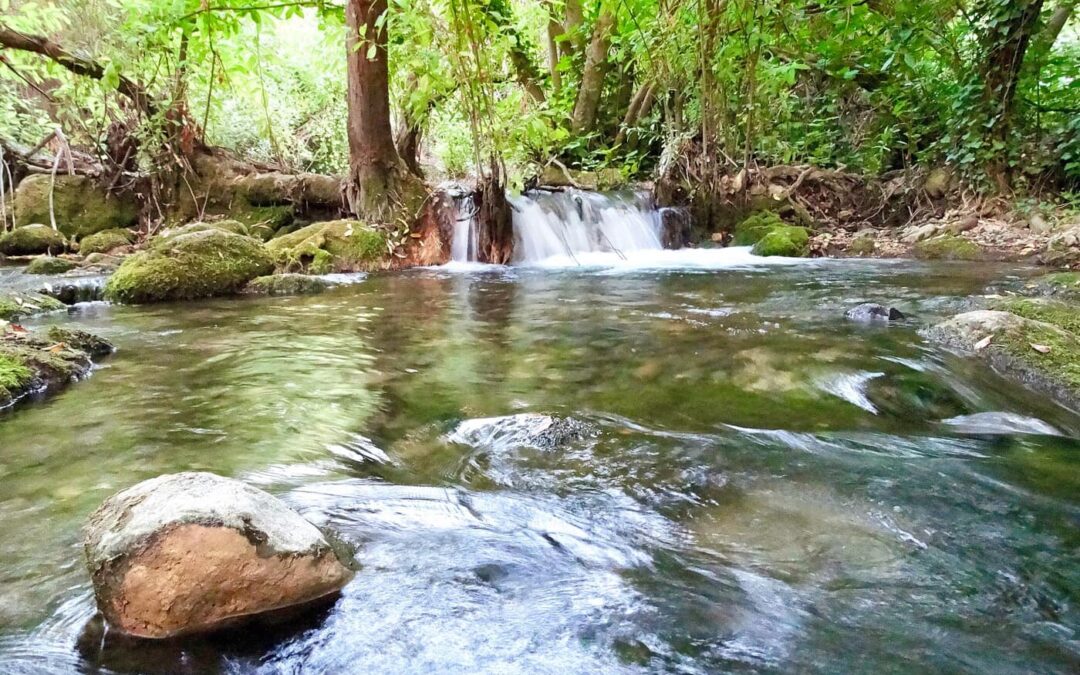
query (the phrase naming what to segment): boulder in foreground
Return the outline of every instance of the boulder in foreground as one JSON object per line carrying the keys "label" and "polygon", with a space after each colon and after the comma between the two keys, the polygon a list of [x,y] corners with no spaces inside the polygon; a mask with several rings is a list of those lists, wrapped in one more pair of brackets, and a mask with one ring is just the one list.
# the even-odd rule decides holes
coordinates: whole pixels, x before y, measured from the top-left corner
{"label": "boulder in foreground", "polygon": [[85,554],[99,609],[112,628],[128,635],[147,638],[165,638],[227,627],[249,617],[306,604],[337,593],[353,576],[353,572],[343,564],[321,531],[272,495],[240,482],[208,473],[189,472],[162,476],[138,484],[111,497],[92,514],[86,527]]}

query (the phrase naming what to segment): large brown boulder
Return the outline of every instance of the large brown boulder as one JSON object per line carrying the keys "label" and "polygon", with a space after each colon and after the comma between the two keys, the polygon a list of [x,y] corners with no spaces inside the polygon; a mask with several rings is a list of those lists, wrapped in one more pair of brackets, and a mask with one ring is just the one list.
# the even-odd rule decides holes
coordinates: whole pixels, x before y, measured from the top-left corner
{"label": "large brown boulder", "polygon": [[343,564],[320,530],[273,496],[237,481],[208,473],[190,472],[163,476],[137,484],[111,497],[91,516],[86,529],[85,554],[99,609],[112,629],[137,637],[160,638],[218,629],[257,615],[309,603],[337,593],[354,574]]}

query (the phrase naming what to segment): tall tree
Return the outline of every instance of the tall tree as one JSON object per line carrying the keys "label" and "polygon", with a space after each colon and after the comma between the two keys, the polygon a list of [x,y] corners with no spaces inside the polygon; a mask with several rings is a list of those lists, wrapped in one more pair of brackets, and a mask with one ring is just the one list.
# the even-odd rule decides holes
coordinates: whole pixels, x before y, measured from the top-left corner
{"label": "tall tree", "polygon": [[588,133],[594,130],[608,64],[608,53],[611,33],[615,24],[615,17],[604,8],[596,21],[591,39],[586,51],[580,87],[572,115],[571,128],[574,133]]}
{"label": "tall tree", "polygon": [[351,210],[360,218],[376,223],[392,221],[407,198],[406,191],[413,187],[409,172],[396,150],[390,121],[389,86],[386,14],[388,0],[348,0],[346,9],[347,43],[349,178],[348,199]]}

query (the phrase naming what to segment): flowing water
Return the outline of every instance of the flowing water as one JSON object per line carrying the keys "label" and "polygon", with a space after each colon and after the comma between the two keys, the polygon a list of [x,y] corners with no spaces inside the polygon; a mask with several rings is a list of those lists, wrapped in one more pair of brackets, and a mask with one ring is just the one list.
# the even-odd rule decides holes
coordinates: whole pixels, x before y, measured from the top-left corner
{"label": "flowing water", "polygon": [[[47,400],[23,404],[0,419],[0,673],[104,672],[364,673],[1075,672],[1080,668],[1080,416],[919,338],[918,326],[965,307],[966,295],[1017,282],[1032,270],[1004,266],[875,261],[761,261],[742,250],[667,252],[647,263],[607,253],[614,266],[554,269],[513,267],[461,272],[436,269],[378,276],[311,297],[230,299],[137,308],[91,303],[35,323],[73,323],[109,337],[119,349],[86,380]],[[363,568],[332,606],[282,625],[166,643],[129,643],[101,631],[82,564],[79,527],[103,498],[137,481],[180,469],[214,471],[265,488],[354,546]],[[555,447],[530,444],[537,414],[569,415],[593,426],[596,432]],[[913,317],[894,327],[854,325],[842,319],[844,309],[862,300],[888,301]]]}

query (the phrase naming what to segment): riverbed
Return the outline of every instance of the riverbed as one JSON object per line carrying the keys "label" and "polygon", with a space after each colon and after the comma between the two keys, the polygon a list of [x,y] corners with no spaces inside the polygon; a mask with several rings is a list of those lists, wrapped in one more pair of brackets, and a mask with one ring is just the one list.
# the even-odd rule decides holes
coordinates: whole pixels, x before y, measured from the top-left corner
{"label": "riverbed", "polygon": [[[118,349],[87,379],[56,395],[0,414],[0,672],[554,672],[1075,672],[1080,666],[1080,415],[920,338],[918,328],[966,308],[969,296],[1017,285],[1034,270],[1006,265],[842,260],[778,261],[686,253],[649,265],[620,262],[543,268],[463,266],[371,276],[316,296],[230,299],[141,307],[87,303],[25,324],[71,323],[111,339]],[[105,497],[142,479],[182,470],[213,471],[267,489],[356,549],[361,571],[331,606],[280,625],[170,643],[133,644],[102,633],[82,561],[79,528]],[[596,432],[558,447],[532,447],[518,433],[536,413],[582,419]],[[897,324],[870,326],[847,322],[843,310],[865,300],[896,306],[910,318]],[[23,275],[8,269],[2,284],[26,284]]]}

